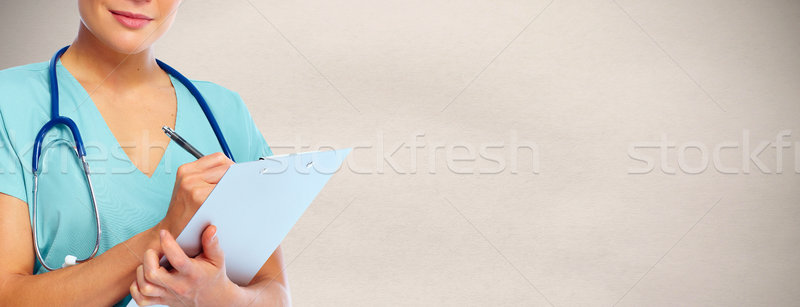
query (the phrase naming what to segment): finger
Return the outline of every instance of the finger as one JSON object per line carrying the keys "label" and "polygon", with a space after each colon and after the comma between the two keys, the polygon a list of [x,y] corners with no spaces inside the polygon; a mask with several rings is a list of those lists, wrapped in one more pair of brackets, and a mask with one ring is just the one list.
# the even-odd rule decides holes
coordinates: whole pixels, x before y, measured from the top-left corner
{"label": "finger", "polygon": [[201,172],[209,168],[214,167],[225,163],[230,160],[221,153],[215,153],[208,155],[204,156],[194,161],[180,165],[178,168],[178,175],[186,175],[194,173]]}
{"label": "finger", "polygon": [[145,276],[145,270],[142,264],[137,267],[136,275],[137,275],[136,283],[138,291],[144,296],[151,297],[159,297],[164,296],[165,292],[164,288],[150,282]]}
{"label": "finger", "polygon": [[219,181],[227,171],[231,165],[227,164],[221,164],[214,167],[208,169],[203,172],[203,179],[208,183],[215,184],[219,182]]}
{"label": "finger", "polygon": [[178,271],[184,273],[188,273],[192,268],[191,260],[183,251],[169,232],[165,230],[161,230],[160,235],[161,247],[172,267]]}
{"label": "finger", "polygon": [[145,271],[156,269],[160,267],[158,256],[154,250],[150,249],[149,249],[145,251],[143,258],[143,266]]}
{"label": "finger", "polygon": [[221,165],[233,162],[225,156],[222,152],[218,152],[204,156],[197,160],[193,162],[198,170],[203,170],[220,165]]}
{"label": "finger", "polygon": [[[143,258],[142,273],[146,281],[160,288],[167,288],[171,283],[172,277],[166,269],[160,266],[158,254],[153,249],[148,249],[144,254]],[[147,290],[140,284],[139,287],[142,293],[147,296],[163,296],[164,291],[160,292],[161,295],[157,295],[149,294]]]}
{"label": "finger", "polygon": [[214,266],[221,267],[224,263],[224,253],[219,243],[216,226],[210,224],[204,231],[202,235],[203,254]]}
{"label": "finger", "polygon": [[156,297],[148,297],[141,294],[135,280],[129,288],[131,296],[139,306],[158,305],[162,305],[164,301],[160,298]]}

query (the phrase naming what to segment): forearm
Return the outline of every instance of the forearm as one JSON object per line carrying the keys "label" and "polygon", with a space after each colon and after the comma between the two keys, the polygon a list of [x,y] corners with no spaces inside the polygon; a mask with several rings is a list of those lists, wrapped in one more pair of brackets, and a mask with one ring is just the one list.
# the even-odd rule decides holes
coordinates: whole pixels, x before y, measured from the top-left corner
{"label": "forearm", "polygon": [[128,240],[115,246],[86,263],[37,275],[22,274],[6,277],[0,290],[0,300],[4,305],[17,306],[41,305],[46,306],[72,306],[76,305],[91,306],[108,306],[114,304],[128,294],[129,286],[135,278],[135,269],[140,263],[140,258],[146,249],[159,249],[158,236],[155,230],[150,229],[134,236]]}

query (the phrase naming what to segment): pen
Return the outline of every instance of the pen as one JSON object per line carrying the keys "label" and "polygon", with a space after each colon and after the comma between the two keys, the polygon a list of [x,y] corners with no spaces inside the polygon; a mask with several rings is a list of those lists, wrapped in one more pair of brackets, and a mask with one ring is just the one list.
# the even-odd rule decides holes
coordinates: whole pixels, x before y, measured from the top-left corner
{"label": "pen", "polygon": [[181,147],[194,156],[198,159],[202,158],[204,155],[201,153],[173,130],[169,127],[165,125],[165,126],[161,127],[165,134],[178,144]]}

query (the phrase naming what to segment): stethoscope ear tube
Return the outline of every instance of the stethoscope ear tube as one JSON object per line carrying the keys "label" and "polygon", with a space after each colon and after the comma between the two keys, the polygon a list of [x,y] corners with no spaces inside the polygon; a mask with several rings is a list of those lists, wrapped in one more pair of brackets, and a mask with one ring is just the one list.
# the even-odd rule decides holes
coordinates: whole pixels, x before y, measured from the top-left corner
{"label": "stethoscope ear tube", "polygon": [[[96,239],[95,246],[91,254],[87,257],[83,259],[78,259],[74,256],[68,254],[65,258],[65,261],[61,268],[68,266],[85,262],[93,258],[98,253],[102,234],[102,228],[100,223],[99,212],[93,187],[91,182],[89,166],[85,159],[85,156],[79,156],[84,173],[86,179],[89,187],[90,196],[95,215],[96,229]],[[39,241],[37,229],[38,227],[37,219],[38,215],[38,187],[39,171],[33,172],[33,182],[32,215],[32,229],[35,254],[37,259],[46,270],[51,271],[58,269],[48,266],[41,254],[39,246]],[[76,156],[78,153],[76,149]]]}

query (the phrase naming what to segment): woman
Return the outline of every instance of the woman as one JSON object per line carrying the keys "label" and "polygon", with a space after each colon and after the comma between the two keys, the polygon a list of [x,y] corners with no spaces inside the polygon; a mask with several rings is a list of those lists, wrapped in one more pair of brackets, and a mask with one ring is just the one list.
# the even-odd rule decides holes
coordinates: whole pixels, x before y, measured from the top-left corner
{"label": "woman", "polygon": [[[202,235],[203,254],[193,258],[187,257],[174,240],[233,162],[220,152],[221,146],[196,100],[177,79],[160,68],[154,56],[153,43],[165,33],[174,20],[181,0],[78,0],[81,22],[77,38],[56,63],[60,115],[73,119],[85,143],[102,229],[98,255],[86,262],[60,269],[65,255],[74,255],[79,259],[89,256],[95,243],[96,226],[86,183],[74,153],[75,142],[66,126],[56,126],[45,138],[38,194],[37,236],[43,262],[58,269],[50,271],[37,260],[32,232],[32,147],[38,131],[51,117],[49,67],[47,62],[12,68],[0,72],[0,238],[0,301],[5,305],[124,305],[132,298],[139,304],[196,305],[289,305],[288,281],[283,273],[283,258],[279,247],[247,286],[238,286],[227,278],[215,226],[209,226]],[[240,163],[272,154],[238,95],[213,83],[192,81],[209,105],[234,156]],[[172,126],[203,153],[218,152],[196,160],[178,146],[168,146],[170,140],[159,129],[164,125]],[[168,270],[158,265],[160,255],[166,255],[175,269]]]}

